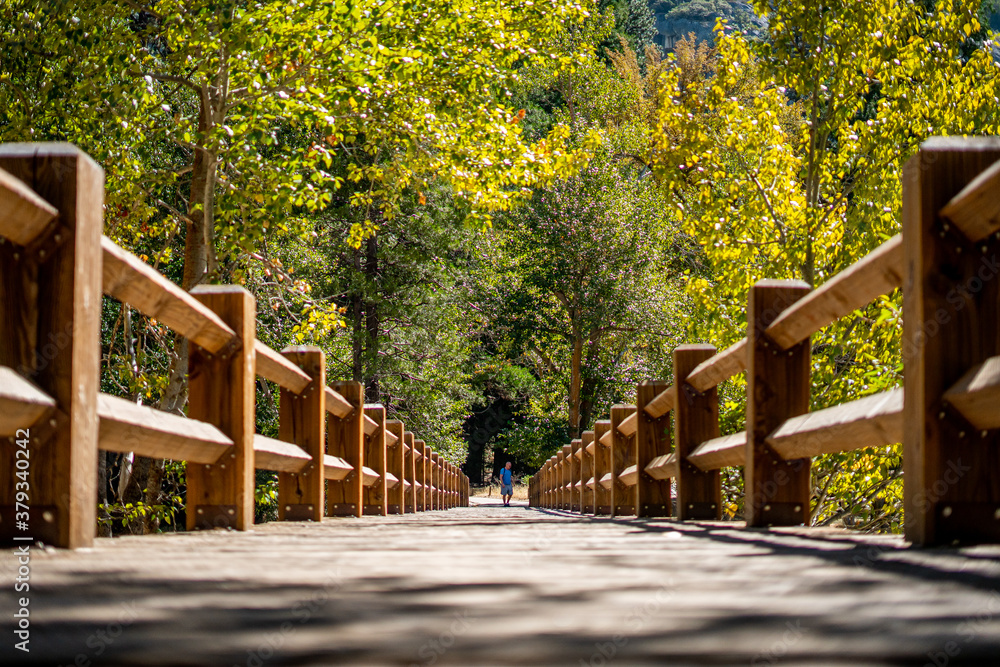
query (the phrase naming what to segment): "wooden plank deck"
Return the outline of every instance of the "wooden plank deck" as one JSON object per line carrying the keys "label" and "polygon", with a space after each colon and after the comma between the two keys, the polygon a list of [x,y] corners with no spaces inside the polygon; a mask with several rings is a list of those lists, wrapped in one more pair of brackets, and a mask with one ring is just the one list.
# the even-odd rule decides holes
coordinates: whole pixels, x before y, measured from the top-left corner
{"label": "wooden plank deck", "polygon": [[737,523],[677,523],[667,519],[606,520],[517,507],[481,506],[415,515],[332,519],[320,523],[268,523],[246,533],[208,532],[98,540],[94,548],[78,552],[32,549],[30,655],[13,650],[11,611],[16,563],[10,549],[2,555],[4,613],[0,664],[146,665],[491,664],[749,664],[753,665],[906,664],[999,664],[1000,653],[1000,547],[912,550],[895,537],[862,537],[838,531],[813,529],[747,530]]}

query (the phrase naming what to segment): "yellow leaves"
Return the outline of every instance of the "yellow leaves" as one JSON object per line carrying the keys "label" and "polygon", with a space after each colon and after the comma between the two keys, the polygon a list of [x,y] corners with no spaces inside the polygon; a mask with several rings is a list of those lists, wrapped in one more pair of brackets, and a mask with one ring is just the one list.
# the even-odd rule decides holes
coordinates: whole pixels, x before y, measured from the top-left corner
{"label": "yellow leaves", "polygon": [[418,200],[420,204],[421,205],[425,205],[427,204],[427,200],[423,192],[420,192],[418,196]]}

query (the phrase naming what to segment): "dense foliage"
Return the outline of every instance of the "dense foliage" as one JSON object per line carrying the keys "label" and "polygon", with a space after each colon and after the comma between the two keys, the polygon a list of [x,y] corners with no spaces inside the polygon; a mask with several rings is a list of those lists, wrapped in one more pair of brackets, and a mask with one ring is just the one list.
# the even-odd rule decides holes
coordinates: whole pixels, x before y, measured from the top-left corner
{"label": "dense foliage", "polygon": [[[243,283],[258,299],[258,335],[267,345],[315,344],[327,351],[329,378],[363,381],[368,401],[385,403],[390,413],[479,480],[511,460],[525,474],[606,413],[612,403],[633,402],[639,380],[672,377],[671,350],[682,342],[710,342],[722,349],[744,335],[747,290],[759,278],[797,278],[818,286],[899,231],[901,165],[929,135],[1000,133],[1000,73],[988,21],[993,5],[972,0],[833,1],[605,0],[594,2],[312,0],[239,2],[232,0],[0,0],[0,141],[71,140],[93,155],[107,172],[106,233],[188,290],[205,281]],[[900,384],[901,302],[894,293],[813,336],[813,407],[825,407]],[[102,390],[178,413],[185,407],[187,347],[163,326],[108,300],[102,305]],[[825,457],[815,464],[814,520],[887,531],[900,527],[900,450],[893,447]],[[184,465],[109,454],[101,463],[104,531],[168,529],[183,511]],[[742,429],[745,382],[737,377],[721,386],[723,434]],[[277,434],[277,388],[258,382],[258,431]],[[654,45],[657,20],[673,26],[706,26],[665,53]],[[258,518],[273,515],[274,475],[258,473]],[[725,471],[729,515],[741,515],[741,471]]]}

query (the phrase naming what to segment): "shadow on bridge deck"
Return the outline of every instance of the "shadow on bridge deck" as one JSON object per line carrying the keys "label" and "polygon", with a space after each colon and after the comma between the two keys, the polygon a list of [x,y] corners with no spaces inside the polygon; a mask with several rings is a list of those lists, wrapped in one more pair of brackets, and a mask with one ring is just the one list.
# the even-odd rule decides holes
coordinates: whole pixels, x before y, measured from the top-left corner
{"label": "shadow on bridge deck", "polygon": [[[200,533],[99,540],[95,549],[76,553],[32,551],[30,654],[13,649],[10,612],[3,615],[2,664],[313,665],[335,663],[376,664],[901,664],[1000,664],[1000,547],[953,550],[910,550],[898,538],[863,536],[822,529],[745,530],[741,524],[599,519],[514,507],[484,506],[402,517],[327,520],[321,524],[268,523],[249,533]],[[14,581],[14,556],[3,555],[4,581]]]}

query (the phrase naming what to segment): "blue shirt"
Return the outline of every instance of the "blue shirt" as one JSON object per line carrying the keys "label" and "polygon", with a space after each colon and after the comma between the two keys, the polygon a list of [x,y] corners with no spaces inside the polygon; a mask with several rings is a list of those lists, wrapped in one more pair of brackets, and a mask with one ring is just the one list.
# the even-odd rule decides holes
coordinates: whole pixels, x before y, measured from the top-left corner
{"label": "blue shirt", "polygon": [[512,475],[511,471],[505,468],[501,470],[501,480],[504,485],[510,485],[512,482]]}

